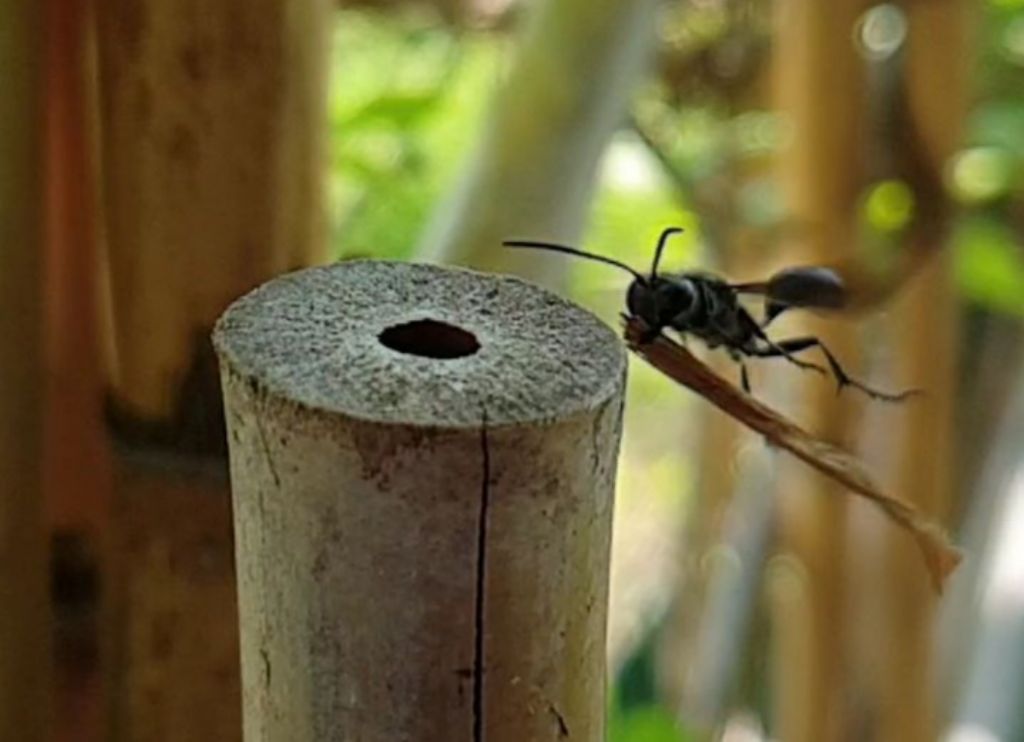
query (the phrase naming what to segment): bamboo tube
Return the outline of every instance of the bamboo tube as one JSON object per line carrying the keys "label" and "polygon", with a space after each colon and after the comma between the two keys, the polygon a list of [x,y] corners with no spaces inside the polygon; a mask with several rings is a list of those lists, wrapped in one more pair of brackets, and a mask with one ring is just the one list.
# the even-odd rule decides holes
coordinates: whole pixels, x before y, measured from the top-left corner
{"label": "bamboo tube", "polygon": [[[954,491],[958,454],[954,440],[957,367],[958,308],[953,276],[952,255],[940,248],[948,235],[952,204],[943,201],[920,206],[919,213],[935,215],[931,222],[920,224],[911,239],[923,243],[907,247],[935,253],[928,264],[914,276],[895,305],[893,315],[894,341],[903,351],[898,358],[898,373],[902,380],[927,389],[927,404],[913,405],[903,412],[903,423],[892,445],[896,452],[891,467],[893,488],[922,511],[940,518],[949,511]],[[873,676],[877,679],[878,739],[925,742],[939,738],[944,711],[938,708],[935,651],[936,597],[921,583],[906,542],[888,533],[882,545],[881,601],[885,609],[878,635],[879,648]],[[908,36],[906,53],[908,109],[915,134],[919,137],[933,178],[939,183],[947,161],[960,145],[967,103],[969,59],[966,53],[972,8],[961,0],[949,0],[939,3],[907,3]]]}
{"label": "bamboo tube", "polygon": [[[806,245],[790,259],[795,263],[830,264],[855,254],[855,206],[864,181],[863,132],[864,68],[853,37],[858,16],[868,6],[864,0],[783,0],[776,4],[776,82],[779,108],[787,115],[793,142],[779,158],[780,174],[790,213],[797,224],[805,225]],[[844,603],[846,498],[837,496],[836,485],[792,462],[780,462],[780,528],[790,559],[778,561],[768,577],[774,582],[775,646],[777,736],[790,742],[825,742],[840,739],[849,695],[844,693],[847,629]],[[804,421],[814,435],[852,449],[857,406],[862,401],[849,391],[838,399],[827,383],[807,380]],[[850,369],[858,368],[858,350],[853,327],[807,319],[786,334],[819,336]],[[779,337],[784,323],[778,323],[774,337]]]}
{"label": "bamboo tube", "polygon": [[102,429],[100,389],[100,356],[98,339],[95,168],[92,131],[88,101],[94,92],[88,30],[92,22],[91,0],[47,0],[48,50],[46,121],[46,256],[48,392],[46,441],[48,462],[44,475],[51,521],[56,529],[87,531],[91,539],[108,528],[109,494],[108,452]]}
{"label": "bamboo tube", "polygon": [[611,330],[565,300],[516,279],[415,264],[357,261],[285,275],[235,303],[219,321],[214,340],[220,356],[229,433],[240,610],[245,740],[481,740],[604,739],[605,646],[612,505],[625,373],[624,351]]}
{"label": "bamboo tube", "polygon": [[0,739],[38,742],[47,739],[50,702],[50,618],[47,605],[46,538],[41,479],[42,406],[40,376],[42,368],[41,259],[41,145],[39,134],[42,32],[42,8],[36,3],[0,3],[0,67],[3,77],[3,93],[0,97],[0,364]]}
{"label": "bamboo tube", "polygon": [[320,260],[324,238],[321,187],[325,122],[326,37],[330,16],[327,0],[223,0],[186,6],[171,0],[110,0],[97,4],[97,13],[104,180],[118,370],[112,384],[120,407],[143,419],[171,418],[177,411],[181,386],[192,369],[197,333],[205,334],[227,303],[272,275]]}
{"label": "bamboo tube", "polygon": [[98,247],[96,237],[96,182],[93,102],[95,90],[92,0],[47,0],[45,7],[47,46],[45,121],[46,146],[45,293],[46,372],[43,489],[54,534],[51,572],[55,621],[55,739],[91,742],[106,739],[103,676],[98,660],[102,656],[101,639],[109,644],[110,632],[103,638],[104,591],[95,589],[109,573],[110,499],[111,485],[110,458],[102,412],[98,301]]}
{"label": "bamboo tube", "polygon": [[106,248],[114,345],[109,402],[116,445],[114,468],[114,583],[110,591],[114,621],[113,734],[134,741],[239,740],[241,732],[233,555],[225,442],[216,362],[207,337],[215,319],[233,299],[280,272],[323,259],[322,188],[327,36],[333,7],[327,0],[218,0],[185,4],[170,0],[108,0],[96,4]]}
{"label": "bamboo tube", "polygon": [[113,625],[125,634],[116,638],[110,737],[124,742],[214,740],[221,742],[241,739],[241,724],[235,582],[232,578],[233,550],[230,529],[231,518],[226,471],[219,460],[197,461],[160,452],[120,450],[115,477],[116,490],[131,496],[118,502],[114,518],[124,531],[117,534],[121,569]]}

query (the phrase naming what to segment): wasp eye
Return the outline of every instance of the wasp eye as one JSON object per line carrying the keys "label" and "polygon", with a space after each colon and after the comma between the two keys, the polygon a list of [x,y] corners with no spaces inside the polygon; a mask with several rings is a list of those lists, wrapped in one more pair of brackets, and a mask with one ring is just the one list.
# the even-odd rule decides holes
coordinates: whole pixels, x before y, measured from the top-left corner
{"label": "wasp eye", "polygon": [[627,292],[626,302],[628,311],[631,315],[641,319],[651,326],[655,326],[657,318],[657,305],[654,294],[649,285],[638,280],[631,283]]}

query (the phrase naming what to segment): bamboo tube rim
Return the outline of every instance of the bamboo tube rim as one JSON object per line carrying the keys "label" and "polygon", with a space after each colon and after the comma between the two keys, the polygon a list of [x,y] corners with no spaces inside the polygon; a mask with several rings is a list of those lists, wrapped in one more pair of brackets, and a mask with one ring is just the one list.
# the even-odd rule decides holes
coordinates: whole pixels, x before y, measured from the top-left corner
{"label": "bamboo tube rim", "polygon": [[[626,370],[625,348],[613,330],[584,309],[547,290],[515,277],[426,264],[380,260],[354,260],[297,271],[278,277],[237,300],[216,323],[212,340],[223,365],[263,392],[314,412],[345,416],[368,423],[405,424],[427,429],[456,430],[480,427],[484,408],[489,428],[560,422],[588,414],[615,396]],[[474,351],[440,359],[389,348],[380,336],[399,327],[419,323],[449,335],[447,342],[479,345]],[[268,338],[282,338],[279,346],[268,345]]]}

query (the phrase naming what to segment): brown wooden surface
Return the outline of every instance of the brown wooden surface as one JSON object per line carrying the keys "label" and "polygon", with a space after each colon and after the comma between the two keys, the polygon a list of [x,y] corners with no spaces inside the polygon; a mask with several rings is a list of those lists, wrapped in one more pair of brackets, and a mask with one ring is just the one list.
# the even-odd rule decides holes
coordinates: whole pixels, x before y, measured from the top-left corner
{"label": "brown wooden surface", "polygon": [[197,334],[205,335],[215,318],[230,301],[268,277],[322,259],[322,181],[327,33],[331,17],[323,0],[306,0],[284,4],[271,0],[224,0],[190,5],[168,0],[112,0],[98,4],[103,164],[117,361],[113,387],[119,404],[138,417],[161,420],[176,414],[180,389],[192,365]]}
{"label": "brown wooden surface", "polygon": [[56,628],[56,732],[58,739],[79,742],[105,739],[100,642],[103,638],[102,599],[110,521],[110,463],[102,417],[98,300],[98,276],[94,104],[94,66],[89,43],[92,29],[91,0],[48,0],[46,4],[47,52],[45,84],[46,180],[45,267],[45,423],[43,484],[53,536],[53,591]]}
{"label": "brown wooden surface", "polygon": [[[273,275],[322,259],[324,247],[321,186],[325,124],[326,47],[332,15],[327,0],[290,2],[225,0],[190,5],[168,0],[114,0],[97,4],[98,51],[107,273],[113,334],[108,413],[117,446],[115,501],[119,582],[114,585],[117,619],[111,629],[120,640],[114,658],[115,733],[128,740],[240,739],[234,582],[229,559],[231,541],[223,423],[216,368],[208,338],[214,320],[229,302]],[[205,553],[217,555],[209,565],[192,564]],[[202,531],[202,546],[193,537],[193,527]]]}
{"label": "brown wooden surface", "polygon": [[118,740],[240,740],[241,716],[231,512],[225,471],[218,461],[199,462],[186,458],[121,452],[115,473],[117,525],[113,550],[119,590],[114,597],[114,625],[126,631],[119,646],[124,674],[112,701]]}
{"label": "brown wooden surface", "polygon": [[101,366],[99,346],[97,220],[96,169],[93,125],[89,97],[94,94],[93,66],[88,47],[92,0],[47,0],[48,49],[46,83],[46,326],[47,388],[45,484],[53,528],[105,531],[109,496],[109,455],[102,430]]}
{"label": "brown wooden surface", "polygon": [[39,742],[47,739],[50,716],[50,621],[41,468],[42,446],[42,248],[42,154],[41,127],[42,5],[28,2],[0,3],[0,64],[4,87],[0,100],[0,607],[0,739]]}

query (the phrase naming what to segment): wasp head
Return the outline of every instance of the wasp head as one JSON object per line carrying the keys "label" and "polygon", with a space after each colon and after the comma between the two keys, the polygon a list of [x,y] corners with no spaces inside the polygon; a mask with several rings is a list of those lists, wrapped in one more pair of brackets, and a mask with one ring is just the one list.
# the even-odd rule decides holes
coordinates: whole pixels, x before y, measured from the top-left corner
{"label": "wasp head", "polygon": [[627,290],[626,303],[629,313],[643,321],[653,335],[657,335],[664,327],[684,325],[696,308],[697,300],[697,291],[691,280],[684,278],[656,276],[649,278],[635,278]]}
{"label": "wasp head", "polygon": [[626,304],[630,315],[638,318],[648,326],[651,340],[665,327],[670,325],[680,330],[685,327],[697,304],[697,291],[692,281],[682,276],[658,276],[658,266],[668,238],[683,230],[675,226],[662,230],[655,252],[649,277],[644,275],[623,262],[568,246],[553,243],[528,240],[506,240],[502,243],[508,247],[533,248],[563,253],[611,265],[632,274],[634,278],[627,291]]}

